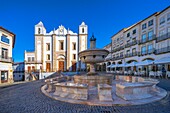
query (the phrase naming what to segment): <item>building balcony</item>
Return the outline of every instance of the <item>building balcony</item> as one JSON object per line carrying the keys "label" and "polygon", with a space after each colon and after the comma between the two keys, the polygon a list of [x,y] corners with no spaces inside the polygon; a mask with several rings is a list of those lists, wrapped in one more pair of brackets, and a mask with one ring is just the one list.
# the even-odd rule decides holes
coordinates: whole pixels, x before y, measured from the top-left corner
{"label": "building balcony", "polygon": [[144,40],[140,39],[142,40],[139,40],[139,44],[143,44],[151,41],[156,40],[156,35],[155,34],[150,37],[148,37]]}
{"label": "building balcony", "polygon": [[137,40],[130,42],[125,45],[125,48],[132,46],[137,44]]}
{"label": "building balcony", "polygon": [[34,61],[30,60],[32,61],[25,60],[24,62],[27,64],[41,64],[42,63],[41,59],[40,61]]}
{"label": "building balcony", "polygon": [[170,32],[168,33],[167,33],[161,36],[157,37],[157,40],[155,41],[159,42],[170,38]]}
{"label": "building balcony", "polygon": [[170,52],[170,46],[168,46],[160,49],[156,49],[156,54],[161,54],[165,53]]}
{"label": "building balcony", "polygon": [[119,60],[124,58],[124,56],[122,55],[115,57],[112,58],[113,62],[115,60]]}
{"label": "building balcony", "polygon": [[12,57],[5,57],[1,55],[0,56],[0,62],[13,63],[13,61]]}
{"label": "building balcony", "polygon": [[138,56],[142,56],[146,55],[155,54],[155,49],[151,49],[147,51],[142,51],[138,52]]}
{"label": "building balcony", "polygon": [[112,52],[114,52],[119,51],[124,49],[124,46],[120,46],[120,47],[113,49]]}
{"label": "building balcony", "polygon": [[131,52],[133,53],[129,53],[125,54],[125,58],[136,56],[138,55],[138,52]]}

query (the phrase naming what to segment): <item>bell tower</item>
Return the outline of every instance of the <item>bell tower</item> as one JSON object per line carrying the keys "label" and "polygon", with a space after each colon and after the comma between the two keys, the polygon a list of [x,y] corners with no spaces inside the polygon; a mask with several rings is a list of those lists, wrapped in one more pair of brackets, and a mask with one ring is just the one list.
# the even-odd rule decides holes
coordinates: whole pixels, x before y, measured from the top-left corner
{"label": "bell tower", "polygon": [[43,38],[46,33],[46,30],[42,22],[41,21],[37,24],[36,24],[34,28],[35,28],[35,58],[36,62],[38,62],[42,64],[42,69],[44,69],[43,66],[43,55],[44,57],[43,52],[44,54],[43,45]]}
{"label": "bell tower", "polygon": [[79,51],[78,52],[82,51],[87,49],[87,41],[88,31],[88,27],[83,21],[80,26],[79,24],[79,38],[78,36],[79,40],[78,39],[79,45],[78,43],[79,46]]}

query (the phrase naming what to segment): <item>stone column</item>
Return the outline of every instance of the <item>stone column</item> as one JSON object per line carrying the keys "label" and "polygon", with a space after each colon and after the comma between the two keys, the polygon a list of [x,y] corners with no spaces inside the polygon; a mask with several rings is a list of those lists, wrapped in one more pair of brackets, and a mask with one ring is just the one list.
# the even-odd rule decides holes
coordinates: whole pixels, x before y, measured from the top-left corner
{"label": "stone column", "polygon": [[96,74],[95,69],[94,63],[90,63],[90,72],[88,72],[89,76],[91,74]]}

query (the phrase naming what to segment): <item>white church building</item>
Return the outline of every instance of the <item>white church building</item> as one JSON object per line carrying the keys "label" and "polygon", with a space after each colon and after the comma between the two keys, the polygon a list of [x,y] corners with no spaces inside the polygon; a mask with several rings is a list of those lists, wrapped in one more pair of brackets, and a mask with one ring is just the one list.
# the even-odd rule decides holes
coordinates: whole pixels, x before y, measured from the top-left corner
{"label": "white church building", "polygon": [[29,73],[34,72],[41,70],[43,72],[55,72],[60,70],[63,71],[77,71],[77,70],[85,68],[85,64],[81,63],[82,62],[78,63],[79,62],[78,53],[83,50],[87,49],[88,26],[83,22],[79,25],[78,29],[78,33],[75,33],[68,28],[67,29],[62,25],[60,25],[55,31],[55,29],[51,31],[48,33],[43,23],[41,21],[36,25],[35,26],[35,50],[33,51],[25,51],[24,58],[25,56],[25,72]]}

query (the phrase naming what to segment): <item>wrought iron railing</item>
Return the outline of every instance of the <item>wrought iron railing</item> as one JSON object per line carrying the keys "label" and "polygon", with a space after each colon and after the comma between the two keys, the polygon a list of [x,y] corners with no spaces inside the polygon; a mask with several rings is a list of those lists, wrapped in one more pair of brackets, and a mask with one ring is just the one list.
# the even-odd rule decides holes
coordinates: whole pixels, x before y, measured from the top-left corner
{"label": "wrought iron railing", "polygon": [[157,42],[159,42],[163,40],[165,40],[169,38],[170,38],[170,32],[168,33],[167,33],[161,36],[157,37]]}
{"label": "wrought iron railing", "polygon": [[157,49],[156,50],[156,54],[160,54],[170,52],[170,46],[168,46],[163,48]]}
{"label": "wrought iron railing", "polygon": [[0,55],[0,62],[5,62],[12,63],[13,61],[12,57],[9,57]]}
{"label": "wrought iron railing", "polygon": [[145,41],[144,39],[139,40],[139,44],[147,43],[148,42],[152,41],[156,39],[156,35],[155,34],[149,37],[146,37]]}

